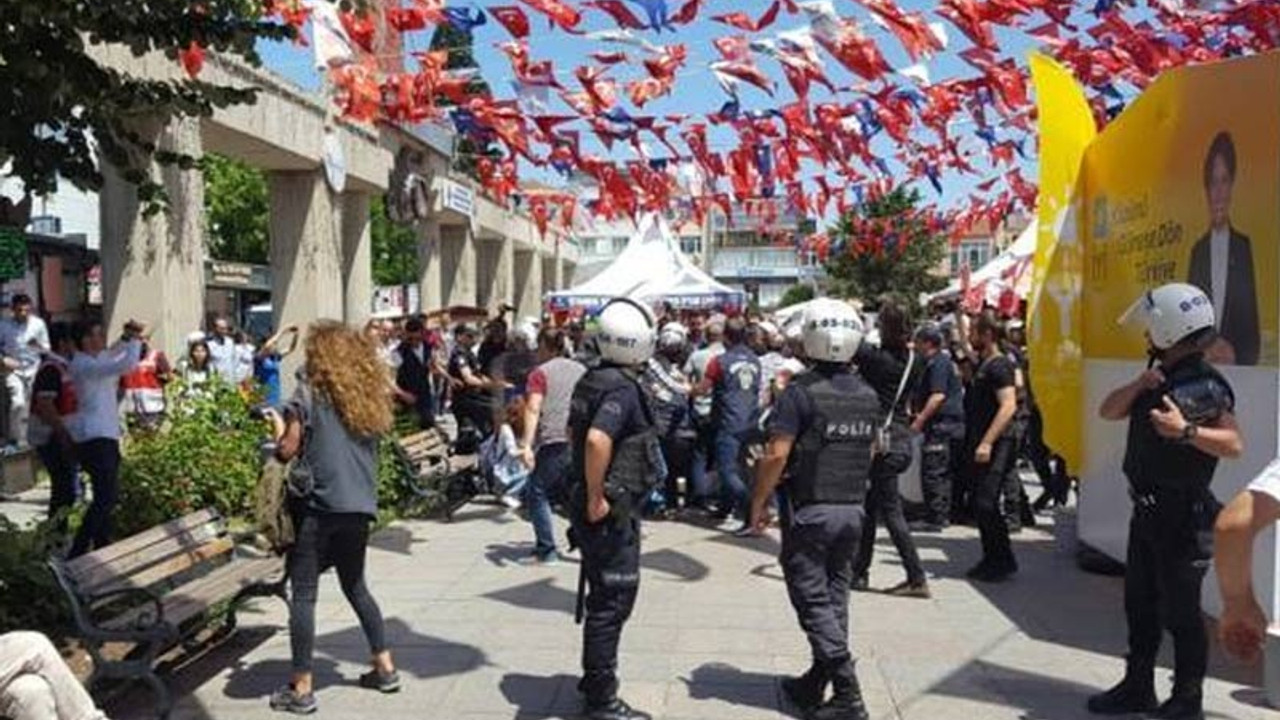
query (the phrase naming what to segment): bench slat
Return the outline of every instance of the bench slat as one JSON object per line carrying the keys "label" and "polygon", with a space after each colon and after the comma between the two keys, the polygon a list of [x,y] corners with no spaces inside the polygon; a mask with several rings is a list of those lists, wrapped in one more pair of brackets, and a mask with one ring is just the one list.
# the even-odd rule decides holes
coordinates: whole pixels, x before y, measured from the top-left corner
{"label": "bench slat", "polygon": [[[231,598],[241,589],[275,578],[283,570],[283,560],[279,558],[237,559],[204,577],[184,585],[161,597],[167,623],[176,626],[180,625],[208,610],[214,604]],[[128,629],[142,615],[151,611],[149,604],[129,611],[102,624],[109,629]]]}
{"label": "bench slat", "polygon": [[100,566],[109,564],[123,557],[164,541],[170,536],[221,520],[216,511],[211,509],[205,509],[142,532],[70,561],[66,565],[66,569],[72,578],[77,578],[87,571]]}
{"label": "bench slat", "polygon": [[132,554],[124,555],[108,563],[93,566],[73,577],[79,591],[84,594],[98,594],[97,587],[127,580],[132,575],[149,570],[153,566],[190,553],[226,534],[220,523],[208,523],[172,535],[138,550]]}
{"label": "bench slat", "polygon": [[128,588],[148,588],[166,579],[180,575],[196,566],[210,561],[234,550],[235,542],[230,536],[222,536],[196,548],[184,551],[141,571],[128,576],[118,576],[107,580],[95,587],[84,589],[87,594],[97,595]]}

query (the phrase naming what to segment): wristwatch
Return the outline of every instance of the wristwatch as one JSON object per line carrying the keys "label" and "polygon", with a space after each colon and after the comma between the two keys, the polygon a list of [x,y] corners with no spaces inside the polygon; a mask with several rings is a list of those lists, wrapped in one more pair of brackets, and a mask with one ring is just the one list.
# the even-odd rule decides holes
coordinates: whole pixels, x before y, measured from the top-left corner
{"label": "wristwatch", "polygon": [[1182,443],[1189,444],[1193,442],[1198,435],[1199,428],[1196,424],[1188,422],[1184,428],[1180,439]]}

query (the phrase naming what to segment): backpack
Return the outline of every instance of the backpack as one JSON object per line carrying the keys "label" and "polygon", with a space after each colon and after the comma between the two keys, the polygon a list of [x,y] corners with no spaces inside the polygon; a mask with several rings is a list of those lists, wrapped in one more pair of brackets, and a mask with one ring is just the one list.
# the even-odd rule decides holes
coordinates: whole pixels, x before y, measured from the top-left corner
{"label": "backpack", "polygon": [[[259,531],[266,539],[271,549],[278,555],[285,555],[293,546],[296,540],[296,531],[293,513],[295,502],[310,494],[313,481],[310,470],[304,459],[305,450],[309,441],[310,429],[304,426],[302,437],[297,456],[285,464],[273,456],[266,459],[254,496],[254,516]],[[299,387],[305,403],[311,407],[310,389],[304,382]]]}

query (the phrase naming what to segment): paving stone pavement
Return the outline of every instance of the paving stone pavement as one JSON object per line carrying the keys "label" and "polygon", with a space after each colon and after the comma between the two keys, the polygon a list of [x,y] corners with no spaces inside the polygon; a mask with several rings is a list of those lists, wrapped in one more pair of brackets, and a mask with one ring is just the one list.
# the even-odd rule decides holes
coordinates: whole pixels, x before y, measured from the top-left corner
{"label": "paving stone pavement", "polygon": [[[388,639],[405,680],[402,693],[383,697],[355,687],[369,651],[331,572],[321,583],[315,668],[321,717],[343,718],[483,720],[573,718],[578,710],[576,682],[581,637],[572,617],[578,567],[574,558],[553,568],[524,567],[514,561],[531,548],[531,530],[512,513],[491,506],[472,505],[451,522],[399,522],[376,536],[369,554],[368,579],[387,619]],[[1120,580],[1083,574],[1043,528],[1014,538],[1023,571],[1012,583],[980,587],[962,579],[979,554],[976,531],[960,528],[917,538],[935,596],[929,602],[858,593],[851,600],[853,642],[865,695],[874,720],[1071,720],[1085,717],[1083,698],[1117,680],[1123,668],[1124,627]],[[777,536],[740,540],[703,525],[651,521],[645,525],[642,585],[636,611],[623,637],[621,671],[624,698],[662,720],[749,720],[799,717],[781,696],[776,677],[801,672],[808,664],[808,647],[796,624],[776,562]],[[286,680],[289,668],[288,618],[282,603],[264,599],[242,614],[238,633],[173,675],[171,682],[181,699],[173,715],[176,720],[251,720],[274,717],[265,704],[270,691]],[[1215,647],[1206,703],[1211,718],[1247,719],[1277,716],[1262,706],[1259,670],[1231,665]],[[872,573],[873,586],[888,587],[902,579],[901,567],[882,529]],[[111,716],[125,720],[148,717],[149,694],[142,691],[128,695]],[[1166,656],[1158,687],[1167,692],[1170,659]]]}

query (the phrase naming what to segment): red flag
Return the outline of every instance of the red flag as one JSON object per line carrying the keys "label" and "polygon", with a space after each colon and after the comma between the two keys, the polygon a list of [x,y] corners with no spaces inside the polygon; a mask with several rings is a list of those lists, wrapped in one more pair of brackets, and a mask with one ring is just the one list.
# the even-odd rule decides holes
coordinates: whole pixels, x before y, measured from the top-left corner
{"label": "red flag", "polygon": [[576,32],[577,26],[581,23],[582,17],[580,12],[562,0],[520,0],[526,5],[537,11],[547,15],[552,24],[570,32]]}
{"label": "red flag", "polygon": [[630,62],[627,53],[621,51],[613,52],[598,52],[591,53],[592,59],[604,65],[612,65]]}
{"label": "red flag", "polygon": [[523,39],[528,37],[530,33],[530,25],[528,17],[519,6],[497,6],[488,8],[488,13],[514,37],[518,39]]}
{"label": "red flag", "polygon": [[772,25],[777,19],[780,9],[780,0],[775,0],[766,12],[757,20],[753,19],[744,12],[736,12],[714,16],[710,19],[736,28],[750,32],[758,32]]}
{"label": "red flag", "polygon": [[647,25],[634,15],[621,0],[585,0],[581,5],[597,9],[611,16],[617,25],[623,29],[642,30],[647,29]]}
{"label": "red flag", "polygon": [[999,49],[983,9],[976,4],[975,0],[943,0],[936,13],[949,20],[969,38],[976,46],[995,52]]}
{"label": "red flag", "polygon": [[688,24],[693,22],[700,11],[702,5],[705,0],[687,0],[675,14],[671,15],[669,19],[673,24]]}
{"label": "red flag", "polygon": [[928,25],[921,14],[917,12],[904,12],[891,0],[858,0],[862,5],[882,20],[903,45],[913,61],[944,50],[943,44]]}
{"label": "red flag", "polygon": [[375,22],[367,13],[339,12],[339,19],[349,38],[365,52],[372,52],[375,33]]}

